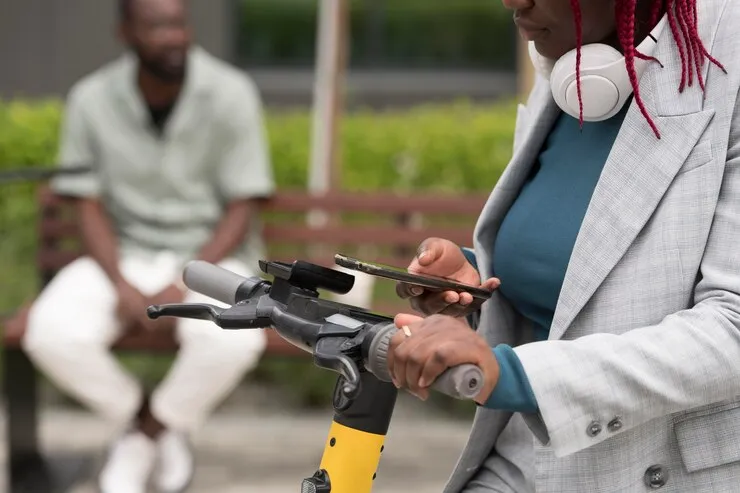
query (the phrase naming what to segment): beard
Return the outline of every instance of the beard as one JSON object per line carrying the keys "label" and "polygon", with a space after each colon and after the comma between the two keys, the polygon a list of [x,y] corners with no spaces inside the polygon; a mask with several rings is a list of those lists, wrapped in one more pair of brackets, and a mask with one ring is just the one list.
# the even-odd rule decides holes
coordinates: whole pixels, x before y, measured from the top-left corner
{"label": "beard", "polygon": [[181,63],[170,63],[165,56],[153,56],[144,52],[140,47],[132,47],[135,53],[141,66],[150,74],[163,82],[170,83],[180,83],[184,80],[186,72],[187,64],[185,60]]}

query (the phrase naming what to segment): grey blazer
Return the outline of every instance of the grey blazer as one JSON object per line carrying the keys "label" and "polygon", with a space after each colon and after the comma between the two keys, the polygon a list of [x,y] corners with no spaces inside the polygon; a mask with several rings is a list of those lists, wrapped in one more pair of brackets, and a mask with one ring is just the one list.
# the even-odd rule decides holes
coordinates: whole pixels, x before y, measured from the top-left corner
{"label": "grey blazer", "polygon": [[[709,52],[726,66],[729,74],[705,64],[706,94],[696,84],[678,94],[682,63],[669,28],[660,36],[656,56],[665,66],[651,65],[640,81],[641,94],[663,137],[658,141],[634,103],[630,108],[593,195],[569,263],[548,341],[528,343],[528,328],[498,294],[483,307],[477,327],[492,346],[501,343],[513,344],[529,378],[541,411],[531,416],[478,409],[468,441],[444,492],[491,491],[582,493],[659,491],[692,493],[740,491],[740,111],[737,95],[740,84],[740,0],[699,0],[700,33]],[[474,246],[483,278],[490,276],[491,250],[500,224],[537,157],[537,153],[559,113],[544,79],[538,81],[526,105],[518,109],[514,156],[489,198],[475,231]],[[505,450],[507,474],[483,488],[475,478]]]}

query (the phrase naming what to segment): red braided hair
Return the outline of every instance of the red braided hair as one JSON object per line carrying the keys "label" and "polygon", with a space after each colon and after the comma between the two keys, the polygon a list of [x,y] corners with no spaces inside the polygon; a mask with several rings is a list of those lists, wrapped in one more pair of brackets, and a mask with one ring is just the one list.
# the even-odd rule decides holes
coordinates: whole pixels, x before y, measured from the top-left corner
{"label": "red braided hair", "polygon": [[[667,13],[668,22],[679,51],[679,55],[682,63],[682,72],[679,92],[692,85],[695,71],[699,86],[704,90],[705,84],[701,70],[707,59],[726,73],[724,66],[709,54],[700,38],[698,30],[697,0],[652,0],[650,12],[650,26],[656,25],[661,16]],[[656,59],[637,52],[635,45],[635,13],[637,0],[616,0],[615,5],[615,16],[618,40],[624,51],[626,67],[634,93],[635,100],[641,112],[658,138],[660,138],[660,133],[645,107],[639,92],[639,84],[635,67],[635,59],[651,60],[660,63]],[[582,34],[580,0],[570,0],[574,15],[577,45],[577,85],[580,108],[580,123],[583,124],[583,109],[580,79],[580,69]]]}

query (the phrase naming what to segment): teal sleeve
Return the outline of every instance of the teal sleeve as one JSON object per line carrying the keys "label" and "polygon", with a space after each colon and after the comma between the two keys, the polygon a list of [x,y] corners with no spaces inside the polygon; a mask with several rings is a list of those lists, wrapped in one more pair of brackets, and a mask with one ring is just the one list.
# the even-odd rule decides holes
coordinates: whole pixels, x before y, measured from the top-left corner
{"label": "teal sleeve", "polygon": [[464,247],[462,247],[461,250],[468,262],[477,270],[478,270],[478,268],[476,256],[474,250],[470,248]]}
{"label": "teal sleeve", "polygon": [[493,351],[500,368],[499,380],[491,395],[484,405],[485,408],[532,414],[538,412],[538,405],[524,369],[516,354],[510,346],[502,344],[495,347]]}

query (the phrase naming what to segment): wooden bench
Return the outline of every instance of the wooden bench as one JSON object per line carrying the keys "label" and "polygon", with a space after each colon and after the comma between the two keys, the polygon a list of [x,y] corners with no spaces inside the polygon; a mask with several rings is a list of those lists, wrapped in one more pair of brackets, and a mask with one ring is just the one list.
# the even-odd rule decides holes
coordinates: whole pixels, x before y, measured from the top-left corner
{"label": "wooden bench", "polygon": [[[343,253],[367,260],[399,266],[406,266],[421,241],[430,236],[444,237],[463,245],[471,244],[473,227],[486,198],[482,196],[403,196],[388,194],[365,194],[345,193],[314,197],[302,192],[283,191],[265,203],[262,213],[263,231],[269,259],[290,261],[300,259],[328,266],[333,265],[333,253]],[[38,446],[38,374],[19,345],[26,329],[27,305],[4,324],[4,377],[7,418],[7,445],[11,493],[64,491],[82,475],[86,474],[89,461],[73,457],[46,458]],[[48,283],[59,270],[83,253],[80,245],[73,200],[54,195],[45,187],[40,187],[38,198],[40,212],[37,263],[42,286]],[[171,333],[161,332],[122,337],[112,348],[117,351],[174,352],[178,347]],[[282,340],[273,330],[268,330],[267,357],[276,355],[306,357],[310,355]],[[404,301],[387,296],[371,306],[375,311],[391,314],[408,308]],[[324,226],[307,226],[307,211],[318,209],[330,215]],[[379,279],[377,283],[392,283]]]}

